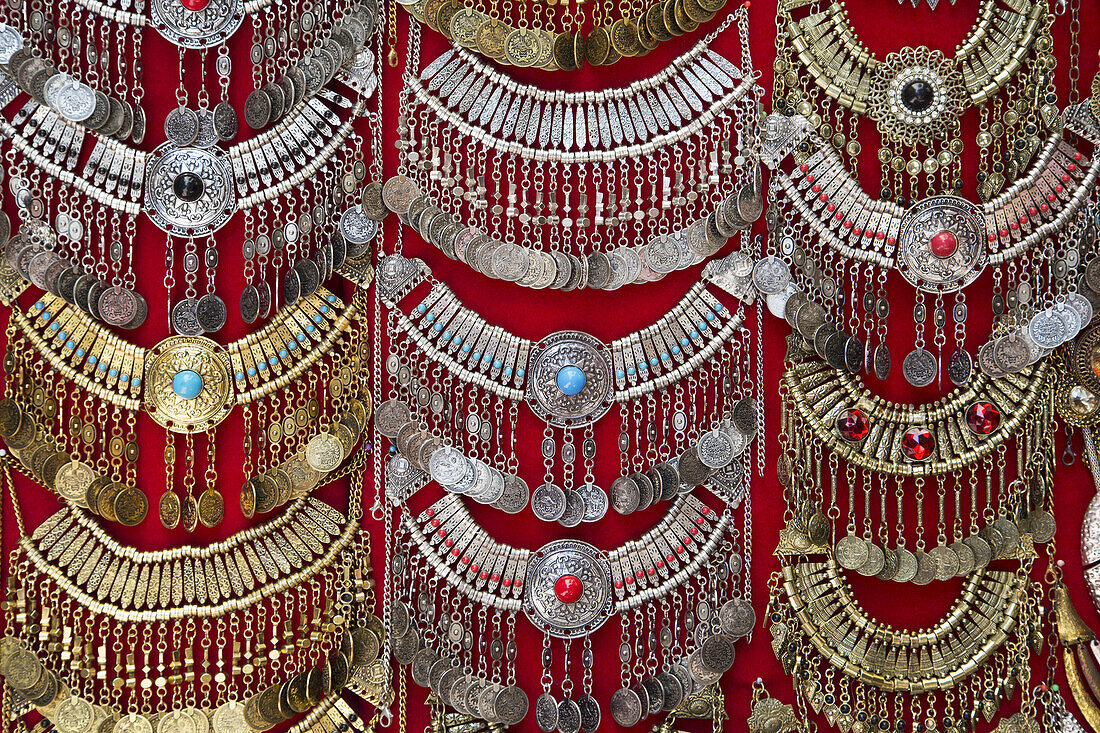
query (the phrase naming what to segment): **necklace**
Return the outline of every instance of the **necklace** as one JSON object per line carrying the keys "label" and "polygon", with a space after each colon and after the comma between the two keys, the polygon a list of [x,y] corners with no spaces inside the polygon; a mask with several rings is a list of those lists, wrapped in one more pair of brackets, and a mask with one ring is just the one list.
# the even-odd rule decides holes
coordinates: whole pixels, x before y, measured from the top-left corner
{"label": "necklace", "polygon": [[[745,231],[763,210],[757,166],[744,155],[748,123],[758,91],[747,55],[742,58],[743,71],[709,48],[713,38],[735,20],[746,42],[747,22],[744,11],[737,11],[713,33],[658,74],[625,88],[582,94],[561,93],[517,83],[460,49],[447,51],[406,82],[407,111],[400,126],[402,159],[399,171],[382,189],[388,208],[452,259],[459,259],[480,272],[529,287],[571,290],[583,287],[615,289],[629,282],[651,282],[714,255],[736,232]],[[414,32],[411,42],[415,57],[419,45]],[[589,194],[590,180],[595,186],[594,201]]]}
{"label": "necklace", "polygon": [[[925,47],[905,47],[881,60],[864,48],[848,22],[845,4],[840,0],[813,7],[808,14],[795,20],[795,12],[811,3],[801,0],[780,3],[777,21],[779,40],[774,96],[777,111],[802,113],[838,149],[844,149],[852,170],[861,148],[855,127],[859,117],[870,117],[883,138],[878,156],[881,166],[882,199],[905,201],[925,189],[957,190],[962,188],[959,118],[967,106],[982,107],[982,131],[978,139],[982,159],[979,189],[984,201],[994,197],[1006,181],[1015,179],[1039,145],[1039,127],[1055,124],[1057,117],[1050,69],[1052,41],[1046,3],[1027,0],[983,0],[973,28],[950,59]],[[1007,167],[1001,159],[1002,138],[1011,144]],[[845,122],[843,110],[851,113]]]}
{"label": "necklace", "polygon": [[[802,116],[769,116],[761,158],[773,171],[768,214],[777,249],[757,265],[754,281],[775,313],[799,312],[799,331],[815,342],[833,332],[849,352],[829,361],[836,366],[873,371],[880,380],[888,378],[893,360],[886,340],[889,305],[886,274],[893,269],[917,289],[913,319],[917,338],[901,364],[904,377],[915,386],[930,386],[940,375],[940,358],[925,348],[929,319],[932,327],[931,340],[942,348],[947,339],[948,309],[954,324],[955,349],[948,358],[947,374],[955,385],[965,384],[973,374],[974,358],[965,349],[967,306],[963,291],[987,269],[994,269],[995,338],[978,353],[979,366],[990,375],[1016,371],[1073,337],[1092,318],[1092,303],[1068,277],[1069,268],[1055,267],[1048,277],[1033,277],[1036,264],[1062,258],[1087,222],[1100,165],[1069,144],[1059,132],[1052,132],[1027,171],[1004,192],[979,206],[953,194],[933,194],[906,208],[887,201],[874,201],[863,191],[833,148],[814,134]],[[1071,131],[1090,141],[1095,127],[1086,103],[1067,109],[1066,117]],[[789,155],[794,165],[789,173],[780,164]],[[955,301],[949,310],[945,296],[955,293]],[[926,294],[934,299],[930,320]],[[832,274],[840,267],[847,277]]]}
{"label": "necklace", "polygon": [[[463,649],[462,639],[470,632],[451,609],[450,594],[456,594],[455,604],[475,604],[495,613],[497,630],[503,615],[510,630],[520,610],[544,635],[544,665],[549,668],[551,638],[565,640],[567,660],[570,640],[583,638],[589,651],[588,636],[616,614],[623,620],[624,631],[632,614],[640,625],[645,614],[661,626],[670,643],[661,672],[654,668],[631,684],[630,657],[622,658],[623,686],[609,699],[611,714],[619,725],[631,726],[648,715],[677,708],[698,689],[715,683],[733,662],[732,641],[750,632],[756,620],[749,602],[737,596],[718,603],[720,610],[714,618],[700,609],[701,628],[717,621],[718,627],[699,636],[694,651],[680,646],[698,622],[692,616],[680,617],[684,628],[673,631],[674,616],[655,621],[656,599],[661,599],[662,614],[679,605],[679,588],[697,583],[700,572],[714,573],[718,589],[726,586],[731,566],[736,574],[742,563],[736,554],[723,561],[714,556],[730,527],[731,515],[716,516],[710,507],[688,494],[676,500],[659,523],[637,540],[607,553],[576,540],[556,540],[534,552],[498,543],[479,527],[457,496],[449,493],[414,519],[406,510],[403,515],[403,533],[408,533],[412,548],[401,583],[401,598],[415,599],[415,610],[402,599],[389,611],[395,625],[394,655],[400,663],[411,665],[413,679],[460,712],[509,725],[519,724],[529,710],[528,696],[514,684],[515,640],[494,637],[489,646],[496,666],[504,656],[508,661],[505,671],[468,676],[460,670],[476,666]],[[536,722],[543,731],[559,726],[592,728],[599,723],[601,705],[591,696],[591,662],[584,663],[583,695],[573,700],[571,679],[563,683],[563,699],[556,699],[544,674],[543,693],[533,706]],[[440,624],[447,638],[435,639],[436,598],[441,598],[441,611],[451,619]],[[506,686],[494,682],[499,676],[510,681]],[[486,609],[472,613],[484,620]]]}
{"label": "necklace", "polygon": [[611,65],[626,57],[644,56],[664,42],[695,31],[703,24],[712,20],[725,5],[725,0],[707,0],[703,2],[677,2],[671,0],[649,3],[639,9],[621,4],[617,11],[621,17],[613,19],[613,10],[600,3],[593,10],[594,27],[585,35],[580,28],[585,25],[587,10],[583,5],[560,16],[527,18],[527,8],[521,8],[520,17],[508,17],[511,8],[504,8],[504,17],[494,1],[489,8],[478,7],[476,3],[448,3],[437,0],[416,0],[401,3],[413,18],[457,44],[503,64],[547,70],[574,70],[583,67],[586,61],[594,66]]}
{"label": "necklace", "polygon": [[[172,337],[149,349],[130,345],[54,295],[46,295],[23,313],[14,308],[9,324],[7,369],[13,390],[4,403],[3,433],[12,451],[36,478],[68,500],[126,525],[138,524],[147,515],[148,499],[134,484],[138,448],[135,436],[138,413],[144,413],[166,429],[166,487],[157,507],[162,524],[173,528],[181,519],[188,530],[220,523],[224,510],[223,498],[214,484],[215,430],[236,404],[244,409],[246,435],[260,434],[249,442],[241,507],[247,516],[258,510],[264,512],[314,488],[353,456],[370,413],[370,399],[361,388],[359,305],[344,305],[335,295],[323,290],[288,307],[264,328],[223,348],[205,338]],[[207,488],[194,498],[194,434],[207,433]],[[176,445],[173,434],[182,434],[185,452],[184,500],[174,494]],[[300,381],[327,385],[328,400],[293,396],[285,386]],[[106,440],[110,460],[94,456],[93,445]],[[67,386],[56,389],[52,373],[60,374]],[[250,475],[257,464],[262,468],[257,476]],[[66,390],[74,403],[66,406]],[[253,416],[264,426],[257,431]]]}

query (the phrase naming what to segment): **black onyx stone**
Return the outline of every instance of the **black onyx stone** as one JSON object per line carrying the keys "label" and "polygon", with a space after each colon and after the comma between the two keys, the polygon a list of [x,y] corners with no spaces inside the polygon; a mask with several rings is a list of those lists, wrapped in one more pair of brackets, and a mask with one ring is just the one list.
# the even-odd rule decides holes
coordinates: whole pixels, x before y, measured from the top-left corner
{"label": "black onyx stone", "polygon": [[200,176],[192,172],[184,172],[175,177],[173,184],[173,190],[176,196],[183,201],[191,202],[200,199],[204,192],[204,184]]}
{"label": "black onyx stone", "polygon": [[932,105],[935,95],[932,85],[925,80],[915,79],[904,86],[901,91],[901,101],[909,111],[918,113],[926,111]]}

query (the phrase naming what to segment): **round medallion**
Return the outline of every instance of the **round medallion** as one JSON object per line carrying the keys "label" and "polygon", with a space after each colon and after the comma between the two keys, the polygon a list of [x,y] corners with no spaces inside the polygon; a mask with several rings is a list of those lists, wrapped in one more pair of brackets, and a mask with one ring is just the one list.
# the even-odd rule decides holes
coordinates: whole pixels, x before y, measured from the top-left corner
{"label": "round medallion", "polygon": [[585,333],[573,331],[563,331],[549,335],[534,348],[530,361],[527,399],[533,411],[541,418],[555,427],[579,427],[593,423],[605,414],[611,405],[612,389],[610,353],[601,341]]}
{"label": "round medallion", "polygon": [[559,540],[547,544],[535,552],[528,569],[525,587],[524,609],[531,622],[544,631],[558,638],[575,638],[586,634],[600,627],[613,611],[614,600],[611,591],[611,568],[605,554],[590,544],[575,540]]}
{"label": "round medallion", "polygon": [[195,49],[210,48],[223,42],[237,30],[244,17],[244,0],[153,0],[150,6],[151,25],[166,39],[175,45]]}
{"label": "round medallion", "polygon": [[966,100],[966,90],[963,78],[950,59],[945,58],[941,51],[933,51],[923,46],[916,48],[907,47],[888,55],[873,74],[867,103],[868,111],[886,137],[910,145],[927,144],[945,137],[954,126]]}
{"label": "round medallion", "polygon": [[897,239],[896,267],[906,280],[923,291],[933,293],[947,293],[959,290],[973,282],[983,270],[987,262],[985,247],[986,232],[981,210],[966,199],[949,195],[937,195],[922,200],[905,213]]}
{"label": "round medallion", "polygon": [[150,219],[163,230],[183,236],[201,236],[216,231],[229,220],[235,205],[235,198],[231,168],[223,153],[216,149],[202,149],[191,147],[179,147],[166,143],[159,147],[150,155],[146,173],[145,206]]}
{"label": "round medallion", "polygon": [[146,363],[146,397],[150,416],[160,425],[176,432],[188,432],[207,429],[219,423],[228,413],[232,405],[231,383],[228,356],[214,341],[200,337],[177,336],[164,340],[152,349]]}

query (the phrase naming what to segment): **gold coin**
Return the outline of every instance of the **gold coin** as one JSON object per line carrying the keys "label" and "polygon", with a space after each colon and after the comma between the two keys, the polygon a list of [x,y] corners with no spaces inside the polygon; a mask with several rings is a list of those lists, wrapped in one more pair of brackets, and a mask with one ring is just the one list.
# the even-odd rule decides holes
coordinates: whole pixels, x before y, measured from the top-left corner
{"label": "gold coin", "polygon": [[429,27],[438,32],[439,28],[435,25],[437,16],[440,8],[444,3],[450,2],[450,0],[425,0],[423,8],[423,20]]}
{"label": "gold coin", "polygon": [[265,730],[270,727],[260,711],[259,702],[262,692],[249,698],[244,705],[244,718],[245,722],[250,729],[254,731],[260,731]]}
{"label": "gold coin", "polygon": [[554,60],[559,69],[568,71],[576,69],[573,48],[573,34],[569,33],[559,33],[554,40],[553,49]]}
{"label": "gold coin", "polygon": [[64,464],[59,470],[55,479],[55,489],[65,499],[83,507],[87,507],[85,494],[88,487],[96,476],[94,470],[87,464],[78,460],[71,460]]}
{"label": "gold coin", "polygon": [[299,673],[291,679],[288,694],[291,709],[296,713],[304,713],[312,707],[308,695],[306,674]]}
{"label": "gold coin", "polygon": [[683,0],[683,9],[688,18],[695,22],[700,24],[708,22],[714,18],[715,13],[706,10],[702,5],[699,0]]}
{"label": "gold coin", "polygon": [[57,697],[60,687],[57,678],[50,670],[44,669],[38,682],[31,688],[25,691],[24,694],[30,703],[38,707],[44,707],[50,705]]}
{"label": "gold coin", "polygon": [[252,480],[254,492],[254,509],[255,513],[264,514],[271,511],[277,505],[279,497],[276,485],[267,474],[262,474]]}
{"label": "gold coin", "polygon": [[44,669],[34,653],[22,646],[7,655],[5,659],[5,677],[8,684],[16,690],[23,691],[30,689],[37,683]]}
{"label": "gold coin", "polygon": [[610,38],[608,33],[602,26],[594,29],[589,33],[586,42],[586,55],[589,62],[594,65],[601,65],[606,62],[610,49]]}
{"label": "gold coin", "polygon": [[44,470],[46,462],[53,453],[52,447],[41,441],[36,440],[26,452],[24,458],[24,463],[29,465],[30,471],[44,483]]}
{"label": "gold coin", "polygon": [[526,29],[515,29],[505,38],[505,57],[508,63],[520,67],[528,67],[533,66],[541,54],[541,48],[539,37],[534,33]]}
{"label": "gold coin", "polygon": [[147,514],[148,508],[148,501],[143,492],[133,487],[127,486],[122,488],[114,498],[113,503],[113,510],[118,521],[125,526],[135,526],[143,521]]}
{"label": "gold coin", "polygon": [[348,426],[341,422],[337,424],[335,434],[341,445],[342,450],[345,457],[351,454],[358,439],[358,433],[351,430]]}
{"label": "gold coin", "polygon": [[214,527],[221,523],[224,516],[224,501],[222,495],[215,489],[211,487],[202,492],[198,500],[198,517],[200,522],[207,527]]}
{"label": "gold coin", "polygon": [[161,496],[158,503],[158,513],[161,524],[167,529],[173,529],[179,524],[181,512],[181,506],[179,498],[172,490],[166,490]]}
{"label": "gold coin", "polygon": [[22,411],[17,402],[9,396],[0,400],[0,437],[7,439],[11,437],[18,429],[22,418]]}
{"label": "gold coin", "polygon": [[683,0],[674,0],[673,4],[675,21],[680,28],[686,33],[690,33],[696,30],[699,24],[691,19],[684,10]]}
{"label": "gold coin", "polygon": [[242,513],[246,518],[252,518],[256,512],[257,500],[257,482],[255,478],[249,478],[242,487],[240,494],[240,505]]}
{"label": "gold coin", "polygon": [[476,36],[476,46],[481,53],[491,58],[499,60],[503,58],[505,53],[504,41],[512,30],[510,26],[499,20],[489,19],[479,27]]}
{"label": "gold coin", "polygon": [[470,8],[462,8],[450,18],[450,34],[455,43],[467,48],[476,48],[476,34],[478,29],[488,16]]}
{"label": "gold coin", "polygon": [[85,495],[85,503],[88,508],[96,514],[100,514],[98,502],[98,498],[103,489],[112,483],[109,478],[103,476],[97,475],[89,485],[86,490]]}
{"label": "gold coin", "polygon": [[628,27],[625,19],[618,19],[611,26],[609,31],[612,47],[623,56],[628,57],[635,55],[634,50],[637,46],[636,34]]}
{"label": "gold coin", "polygon": [[324,473],[332,471],[342,463],[345,456],[343,447],[334,433],[322,432],[314,436],[307,445],[305,451],[306,460],[314,470]]}
{"label": "gold coin", "polygon": [[186,531],[191,532],[197,528],[198,522],[198,512],[197,503],[193,496],[189,494],[184,497],[181,503],[181,523]]}
{"label": "gold coin", "polygon": [[316,487],[320,479],[320,473],[310,465],[307,459],[301,455],[296,455],[283,463],[282,468],[289,477],[293,496],[301,496]]}
{"label": "gold coin", "polygon": [[450,33],[451,19],[464,7],[456,0],[452,0],[439,6],[436,17],[436,24],[441,34],[448,38],[451,38]]}
{"label": "gold coin", "polygon": [[85,733],[91,730],[95,717],[95,710],[90,703],[80,697],[72,696],[59,703],[54,721],[58,733]]}
{"label": "gold coin", "polygon": [[637,39],[640,46],[647,52],[655,49],[659,45],[659,41],[649,33],[645,25],[644,16],[632,21],[636,30]]}
{"label": "gold coin", "polygon": [[554,70],[555,66],[553,47],[555,35],[543,29],[538,29],[531,31],[539,37],[539,55],[532,66],[542,69]]}
{"label": "gold coin", "polygon": [[26,449],[34,441],[37,431],[37,426],[32,416],[23,412],[19,426],[7,440],[8,447],[18,450]]}
{"label": "gold coin", "polygon": [[661,3],[656,3],[648,8],[644,14],[643,21],[650,35],[660,41],[667,41],[672,39],[673,37],[664,24],[663,15],[663,9]]}
{"label": "gold coin", "polygon": [[707,13],[714,14],[721,10],[726,4],[726,0],[697,0],[701,8]]}
{"label": "gold coin", "polygon": [[573,40],[574,68],[581,69],[584,65],[586,58],[585,42],[584,37],[579,34],[574,34]]}
{"label": "gold coin", "polygon": [[662,7],[662,12],[664,24],[671,35],[678,37],[684,35],[685,31],[677,22],[676,16],[674,8],[675,4],[675,0],[665,0]]}
{"label": "gold coin", "polygon": [[274,470],[270,475],[279,504],[284,504],[292,499],[294,492],[293,486],[288,473],[281,467]]}
{"label": "gold coin", "polygon": [[69,463],[70,459],[68,455],[52,449],[42,468],[42,480],[44,484],[52,490],[57,491],[57,476],[62,467]]}

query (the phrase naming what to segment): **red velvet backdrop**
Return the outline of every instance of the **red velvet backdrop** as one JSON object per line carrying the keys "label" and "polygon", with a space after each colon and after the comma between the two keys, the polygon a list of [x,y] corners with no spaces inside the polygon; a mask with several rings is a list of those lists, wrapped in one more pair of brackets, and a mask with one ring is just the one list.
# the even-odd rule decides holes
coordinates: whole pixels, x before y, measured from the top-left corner
{"label": "red velvet backdrop", "polygon": [[[579,328],[607,341],[652,322],[676,302],[699,274],[699,267],[644,286],[628,286],[614,293],[533,291],[486,277],[448,259],[405,230],[405,254],[423,257],[466,303],[492,321],[528,339],[566,328]],[[778,567],[771,554],[785,507],[775,473],[779,407],[777,389],[787,325],[765,313],[763,333],[757,334],[754,316],[748,326],[764,341],[766,375],[763,387],[767,462],[763,476],[753,475],[753,599],[759,617],[767,601],[767,579]],[[926,45],[951,54],[974,21],[978,0],[942,1],[934,12],[922,0],[916,9],[909,0],[849,0],[851,21],[869,48],[881,56],[903,45]],[[140,483],[154,507],[144,524],[126,533],[108,526],[114,536],[147,549],[216,540],[247,524],[237,509],[241,453],[233,428],[237,414],[222,425],[218,447],[219,487],[226,499],[227,517],[220,527],[187,535],[183,530],[163,531],[155,518],[155,502],[163,488],[163,431],[142,417]],[[1056,491],[1057,543],[1070,593],[1085,621],[1100,629],[1100,618],[1089,600],[1080,571],[1080,520],[1093,492],[1092,481],[1080,460],[1080,437],[1073,444],[1079,460],[1071,467],[1060,466]],[[661,508],[626,518],[610,513],[601,523],[568,530],[536,521],[529,511],[514,517],[477,506],[477,514],[498,540],[532,548],[562,535],[584,539],[609,548],[642,532],[658,520]],[[959,581],[920,587],[857,579],[856,595],[869,611],[897,627],[919,628],[940,617],[955,597]],[[738,660],[722,682],[730,718],[727,731],[745,730],[753,679],[762,677],[772,695],[790,703],[791,690],[769,647],[769,634],[760,627],[748,643],[738,642]],[[614,66],[553,73],[508,69],[508,73],[545,87],[579,90],[625,85],[653,72],[698,40],[698,34],[668,42],[645,58],[624,60]],[[163,235],[144,219],[139,222],[138,287],[150,302],[149,323],[129,338],[145,346],[170,335],[164,314]],[[145,102],[150,122],[146,150],[162,142],[161,121],[174,104],[176,51],[150,31],[145,36]],[[240,222],[236,220],[218,234],[222,262],[218,278],[231,312],[230,324],[217,339],[224,342],[249,331],[234,312],[241,281]],[[771,64],[775,54],[774,0],[753,0],[750,11],[752,53],[771,109]],[[617,624],[613,622],[595,636],[597,699],[604,703],[618,683]],[[384,68],[384,151],[386,176],[396,170],[395,142],[400,69]],[[1081,92],[1085,96],[1097,67],[1097,41],[1092,32],[1100,18],[1098,3],[1085,2],[1082,9]],[[57,497],[20,479],[17,488],[30,528],[58,507]],[[248,91],[248,40],[242,32],[232,42],[236,78],[232,86],[232,100],[240,111]],[[988,332],[988,279],[971,288],[971,346]],[[1060,96],[1064,103],[1068,88],[1069,16],[1060,16],[1054,25]],[[539,480],[538,434],[529,422],[519,448],[521,472],[533,487]],[[521,638],[522,683],[534,699],[537,694],[537,640],[526,631]],[[891,383],[870,385],[894,399],[916,402],[936,399],[936,389],[912,390],[895,368]],[[618,460],[608,460],[617,425],[600,425],[601,463],[597,463],[597,481],[605,486],[618,472]],[[409,729],[421,730],[428,720],[422,690],[410,684]],[[425,28],[422,59],[430,59],[444,48],[444,39]],[[733,28],[721,36],[714,46],[736,61],[740,57]],[[371,524],[377,572],[382,575],[382,528]],[[866,182],[877,180],[874,146],[865,144]],[[343,509],[344,485],[327,488],[321,495]],[[13,518],[4,514],[5,550],[16,540]],[[398,38],[402,64],[408,17],[400,10]],[[909,319],[907,307],[895,307],[892,318],[900,330]],[[385,240],[391,252],[397,220],[389,219]],[[415,508],[438,497],[438,488],[415,500]],[[616,728],[604,704],[604,731]],[[537,731],[531,715],[519,730]],[[973,190],[973,168],[966,174],[968,192]],[[342,282],[331,287],[349,294]],[[4,111],[10,118],[20,102]],[[372,134],[363,123],[362,135]]]}

